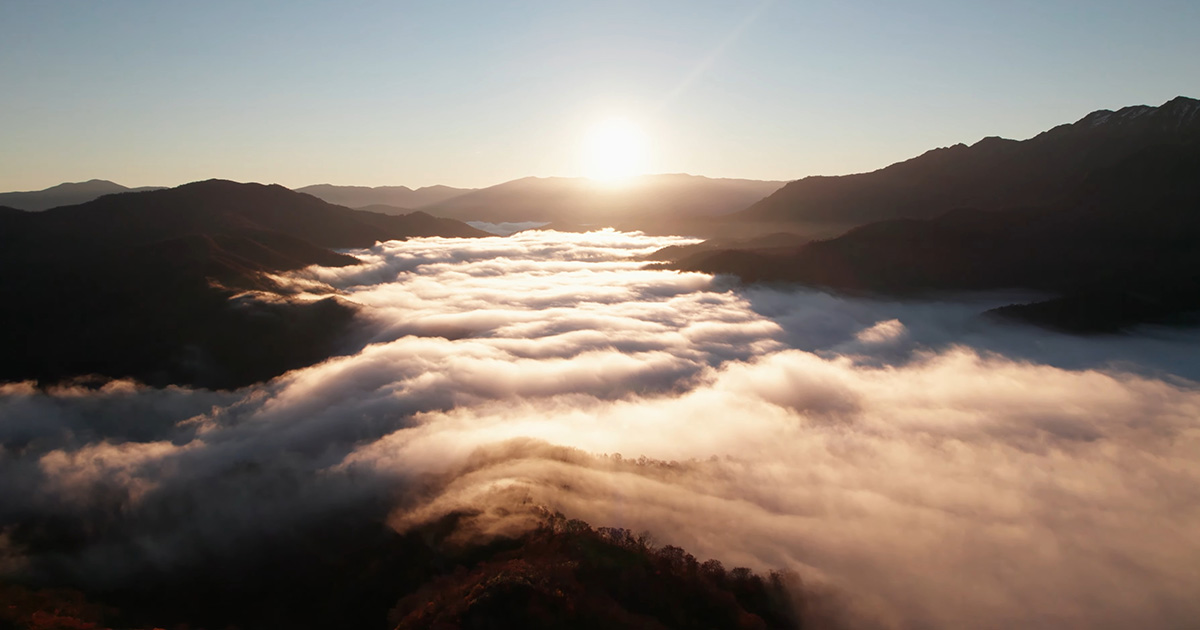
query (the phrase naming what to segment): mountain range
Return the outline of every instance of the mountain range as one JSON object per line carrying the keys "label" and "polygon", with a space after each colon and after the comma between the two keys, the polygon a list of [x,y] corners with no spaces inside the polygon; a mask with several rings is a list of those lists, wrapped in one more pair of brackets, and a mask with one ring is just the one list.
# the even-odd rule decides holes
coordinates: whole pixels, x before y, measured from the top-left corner
{"label": "mountain range", "polygon": [[353,208],[364,208],[368,206],[388,206],[400,209],[417,209],[444,201],[470,192],[474,190],[437,185],[412,189],[405,186],[387,186],[373,187],[351,186],[339,186],[327,184],[318,184],[295,189],[298,192],[312,195],[330,203]]}
{"label": "mountain range", "polygon": [[754,242],[710,246],[663,254],[678,268],[735,274],[748,281],[787,281],[844,291],[908,296],[945,292],[1020,288],[1045,292],[1046,301],[1002,308],[995,313],[1076,332],[1114,332],[1139,323],[1184,321],[1200,307],[1200,113],[1200,101],[1179,96],[1160,107],[1141,106],[1097,112],[1024,141],[993,139],[928,152],[921,156],[868,174],[798,180],[746,210],[721,218],[732,223],[757,223],[809,235],[850,230],[831,238],[783,248]]}
{"label": "mountain range", "polygon": [[639,175],[620,183],[605,183],[583,178],[524,178],[468,193],[422,208],[433,215],[464,220],[491,222],[559,222],[606,227],[610,226],[640,229],[665,223],[688,231],[695,220],[730,213],[744,208],[778,189],[784,182],[735,179],[717,179],[683,174]]}
{"label": "mountain range", "polygon": [[[358,264],[357,258],[331,250],[368,247],[379,241],[421,236],[473,237],[490,235],[462,223],[417,212],[397,217],[340,207],[282,187],[211,180],[163,190],[107,195],[86,203],[37,212],[0,211],[0,286],[9,304],[0,317],[0,343],[7,349],[0,361],[0,380],[36,380],[48,383],[93,374],[109,377],[133,377],[153,385],[180,384],[219,388],[248,385],[336,354],[353,316],[353,306],[335,297],[308,303],[287,301],[287,289],[274,281],[271,274],[315,264],[334,266]],[[276,297],[263,301],[242,294],[247,290]]]}
{"label": "mountain range", "polygon": [[0,205],[26,211],[39,211],[61,206],[84,203],[104,195],[131,192],[139,192],[159,189],[156,187],[129,188],[107,180],[93,179],[85,182],[64,183],[39,191],[13,192],[0,193]]}
{"label": "mountain range", "polygon": [[809,177],[794,181],[745,209],[724,218],[730,224],[766,224],[762,232],[779,231],[779,226],[829,237],[853,227],[877,221],[902,218],[927,219],[961,208],[988,210],[1063,203],[1096,172],[1114,166],[1143,150],[1157,145],[1190,143],[1200,139],[1200,101],[1180,96],[1158,107],[1138,106],[1092,112],[1075,123],[1061,125],[1023,141],[989,137],[972,144],[933,149],[917,157],[868,173],[828,177]]}
{"label": "mountain range", "polygon": [[[585,178],[528,177],[480,189],[464,189],[438,185],[414,189],[403,186],[362,187],[321,184],[294,189],[332,204],[388,215],[403,215],[418,209],[438,217],[493,223],[554,223],[563,225],[706,233],[707,219],[741,210],[779,189],[784,182],[711,178],[681,174],[642,175],[621,183],[603,183]],[[95,180],[82,184],[63,184],[43,191],[0,194],[0,205],[25,210],[38,210],[87,202],[104,195],[132,190],[111,182]]]}

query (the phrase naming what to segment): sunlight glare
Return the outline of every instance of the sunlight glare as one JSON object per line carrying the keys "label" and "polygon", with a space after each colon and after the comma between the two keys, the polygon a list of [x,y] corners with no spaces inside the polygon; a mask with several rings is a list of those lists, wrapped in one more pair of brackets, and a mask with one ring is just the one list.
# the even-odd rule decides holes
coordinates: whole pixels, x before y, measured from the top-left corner
{"label": "sunlight glare", "polygon": [[588,130],[583,146],[583,174],[591,179],[607,183],[615,183],[643,173],[646,167],[646,145],[645,136],[638,126],[625,118],[611,118],[596,123]]}

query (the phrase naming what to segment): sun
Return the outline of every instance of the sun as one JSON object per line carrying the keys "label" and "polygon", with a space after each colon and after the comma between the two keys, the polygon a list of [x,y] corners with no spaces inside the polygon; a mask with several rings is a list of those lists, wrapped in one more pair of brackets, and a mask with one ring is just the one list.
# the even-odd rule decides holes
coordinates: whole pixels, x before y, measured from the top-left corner
{"label": "sun", "polygon": [[607,183],[617,183],[644,172],[647,159],[646,136],[637,125],[625,118],[611,118],[594,123],[586,133],[582,148],[583,174],[588,178]]}

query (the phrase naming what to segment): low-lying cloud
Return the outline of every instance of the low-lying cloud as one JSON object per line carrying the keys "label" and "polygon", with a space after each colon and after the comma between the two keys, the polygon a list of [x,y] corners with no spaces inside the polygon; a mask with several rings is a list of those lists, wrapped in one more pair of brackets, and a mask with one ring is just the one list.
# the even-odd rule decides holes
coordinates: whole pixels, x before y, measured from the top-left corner
{"label": "low-lying cloud", "polygon": [[467,223],[473,227],[496,235],[507,236],[521,231],[539,228],[548,224],[545,222],[504,222],[496,223],[480,221],[468,221]]}
{"label": "low-lying cloud", "polygon": [[846,593],[856,611],[886,627],[1182,627],[1200,614],[1200,394],[1194,382],[1197,341],[1187,333],[1147,330],[1137,337],[1082,339],[998,324],[978,317],[989,301],[904,303],[843,299],[817,292],[735,287],[727,278],[641,269],[638,256],[683,240],[630,234],[529,232],[494,239],[413,239],[354,253],[366,263],[348,268],[311,268],[283,280],[302,292],[332,289],[362,306],[365,348],[232,394],[121,384],[40,391],[21,383],[0,388],[0,531],[55,513],[93,520],[94,543],[65,553],[22,548],[19,535],[0,537],[0,557],[20,556],[25,572],[65,566],[81,575],[144,563],[185,567],[200,549],[237,548],[277,528],[361,501],[388,500],[393,525],[402,530],[464,507],[482,510],[474,525],[484,531],[509,532],[527,525],[518,505],[542,505],[599,526],[626,527],[732,565],[789,569]]}

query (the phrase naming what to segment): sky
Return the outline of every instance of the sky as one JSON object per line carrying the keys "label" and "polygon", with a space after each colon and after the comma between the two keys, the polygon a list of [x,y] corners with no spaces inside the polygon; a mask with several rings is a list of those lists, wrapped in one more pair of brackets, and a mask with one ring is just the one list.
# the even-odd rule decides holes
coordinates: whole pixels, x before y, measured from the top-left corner
{"label": "sky", "polygon": [[1098,109],[1164,102],[1178,95],[1200,96],[1199,4],[1193,1],[1023,0],[1002,3],[925,0],[902,3],[877,1],[435,2],[210,1],[206,2],[6,0],[0,9],[0,190],[35,190],[63,182],[101,178],[132,186],[177,184],[216,177],[297,187],[313,184],[483,187],[526,176],[575,176],[583,172],[585,137],[599,122],[619,117],[640,128],[646,149],[639,162],[647,172],[682,172],[717,177],[790,180],[810,175],[870,171],[934,148],[996,135],[1020,140]]}

